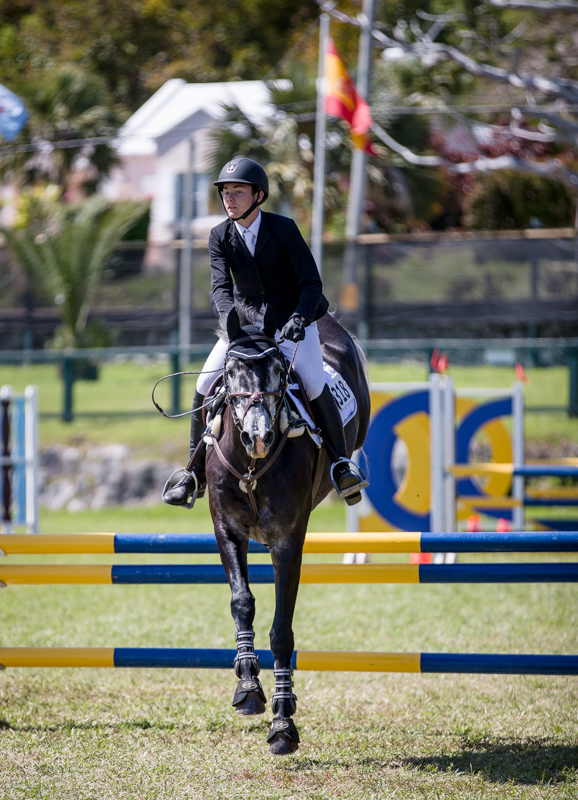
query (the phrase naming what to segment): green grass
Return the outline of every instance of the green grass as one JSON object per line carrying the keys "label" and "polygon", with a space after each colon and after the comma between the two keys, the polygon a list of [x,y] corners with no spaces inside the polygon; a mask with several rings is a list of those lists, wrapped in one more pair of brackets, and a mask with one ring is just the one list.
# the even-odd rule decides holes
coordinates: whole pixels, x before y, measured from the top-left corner
{"label": "green grass", "polygon": [[[281,760],[270,757],[264,744],[271,714],[252,719],[236,718],[230,704],[235,685],[233,671],[9,669],[0,677],[0,736],[3,758],[0,774],[0,799],[35,798],[62,800],[138,800],[324,798],[434,798],[460,800],[491,798],[572,799],[578,797],[577,683],[572,677],[295,673],[295,687],[299,700],[296,720],[303,740],[299,753]],[[420,652],[496,652],[577,653],[578,639],[575,586],[560,584],[480,586],[470,585],[372,586],[303,586],[300,590],[294,625],[297,648]],[[226,586],[42,586],[8,588],[2,595],[3,644],[11,646],[114,646],[233,647],[234,635]],[[43,512],[44,532],[160,530],[208,530],[209,517],[204,503],[190,513],[161,506],[145,509],[108,509],[81,513]],[[273,607],[273,587],[255,586],[257,647],[267,647]],[[344,529],[344,505],[329,502],[313,513],[311,530]],[[198,561],[195,556],[59,556],[59,562]],[[272,674],[262,673],[266,694],[272,694]],[[56,556],[12,560],[57,561]]]}
{"label": "green grass", "polygon": [[[233,671],[11,669],[0,673],[0,800],[135,800],[324,799],[478,800],[510,798],[572,800],[578,797],[577,682],[572,677],[295,673],[301,747],[296,755],[278,760],[268,755],[265,742],[270,716],[246,720],[236,717],[230,704],[235,685]],[[294,626],[297,648],[421,652],[578,653],[578,621],[575,585],[537,584],[533,585],[303,586],[300,590]],[[234,639],[227,586],[40,586],[12,587],[0,593],[3,646],[120,646],[233,647]],[[79,418],[68,426],[54,419],[41,419],[41,444],[123,442],[145,455],[181,459],[189,421],[167,421],[160,417]],[[204,531],[212,529],[206,502],[189,512],[166,507],[114,508],[76,513],[41,510],[42,532],[143,531]],[[100,382],[75,385],[78,410],[147,410],[152,383],[168,369],[167,365],[105,364]],[[61,386],[54,366],[3,368],[0,381],[21,390],[30,382],[39,385],[41,412],[59,411]],[[561,368],[528,370],[527,404],[561,404],[567,390],[567,372]],[[578,440],[578,420],[528,414],[526,435],[557,446],[563,438]],[[515,377],[512,369],[451,367],[457,386],[509,386]],[[273,608],[273,587],[255,586],[257,647],[267,647]],[[37,557],[40,562],[195,562],[202,558],[178,556]],[[427,374],[424,364],[371,365],[371,380],[423,380]],[[313,513],[310,530],[344,530],[346,509],[342,503],[325,503]],[[262,674],[267,695],[272,691],[272,674]],[[406,556],[384,557],[379,560],[406,560]]]}

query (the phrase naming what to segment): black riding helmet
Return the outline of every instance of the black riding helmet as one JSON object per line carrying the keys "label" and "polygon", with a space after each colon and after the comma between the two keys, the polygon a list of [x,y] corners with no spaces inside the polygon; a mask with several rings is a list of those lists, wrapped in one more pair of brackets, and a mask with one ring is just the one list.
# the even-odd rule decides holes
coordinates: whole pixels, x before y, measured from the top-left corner
{"label": "black riding helmet", "polygon": [[244,157],[238,157],[228,162],[222,169],[218,178],[213,184],[217,187],[222,201],[223,201],[222,194],[223,185],[227,183],[242,183],[252,185],[257,192],[262,191],[264,195],[261,201],[255,201],[247,211],[240,217],[236,220],[244,219],[250,215],[257,206],[265,202],[269,194],[269,185],[267,176],[265,170],[254,160]]}

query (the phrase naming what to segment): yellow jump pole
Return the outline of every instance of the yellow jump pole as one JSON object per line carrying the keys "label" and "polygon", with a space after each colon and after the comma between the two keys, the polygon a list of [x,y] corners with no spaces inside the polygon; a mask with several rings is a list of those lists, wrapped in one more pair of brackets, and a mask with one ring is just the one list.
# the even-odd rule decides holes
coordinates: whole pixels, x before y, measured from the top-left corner
{"label": "yellow jump pole", "polygon": [[397,553],[420,552],[421,548],[421,532],[395,532],[391,533],[371,532],[349,533],[315,533],[307,533],[303,550],[304,553],[342,553],[355,552],[378,553]]}
{"label": "yellow jump pole", "polygon": [[0,664],[5,668],[16,667],[114,667],[114,648],[62,648],[40,647],[32,648],[21,647],[17,648],[0,648]]}
{"label": "yellow jump pole", "polygon": [[398,583],[403,584],[410,583],[419,584],[419,565],[375,564],[352,565],[332,564],[302,564],[300,584],[314,583],[319,584],[346,583],[353,584]]}
{"label": "yellow jump pole", "polygon": [[373,672],[394,672],[421,673],[421,654],[417,653],[344,652],[338,651],[303,651],[297,650],[296,663],[298,670]]}
{"label": "yellow jump pole", "polygon": [[74,584],[112,584],[111,565],[6,565],[0,563],[0,581],[7,585]]}
{"label": "yellow jump pole", "polygon": [[23,534],[8,534],[0,535],[0,547],[6,555],[59,554],[114,554],[114,533],[92,533],[90,534],[41,534],[37,535]]}

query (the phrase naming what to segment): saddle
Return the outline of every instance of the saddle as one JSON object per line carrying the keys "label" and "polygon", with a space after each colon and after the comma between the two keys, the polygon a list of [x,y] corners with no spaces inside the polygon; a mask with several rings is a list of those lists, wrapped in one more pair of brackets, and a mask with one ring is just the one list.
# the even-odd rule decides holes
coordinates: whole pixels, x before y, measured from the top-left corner
{"label": "saddle", "polygon": [[[320,428],[317,426],[311,404],[300,377],[296,371],[291,369],[289,373],[289,382],[279,419],[280,432],[283,434],[289,426],[288,438],[293,438],[308,433],[319,449],[323,446],[323,440]],[[221,433],[223,404],[226,398],[223,378],[221,374],[215,379],[206,396],[206,406],[203,410],[203,418],[206,428],[210,429],[212,435],[218,438]],[[207,445],[212,444],[212,439],[208,435],[203,439]],[[290,366],[285,356],[286,367]]]}

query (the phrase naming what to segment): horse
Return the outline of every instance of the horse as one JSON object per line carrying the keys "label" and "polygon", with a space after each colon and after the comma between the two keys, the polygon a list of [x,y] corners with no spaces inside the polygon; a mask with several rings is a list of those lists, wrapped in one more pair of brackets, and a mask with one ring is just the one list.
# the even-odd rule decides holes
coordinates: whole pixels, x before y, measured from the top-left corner
{"label": "horse", "polygon": [[[275,574],[275,611],[269,641],[274,660],[275,689],[272,698],[273,719],[267,740],[271,754],[284,755],[299,749],[299,733],[292,718],[296,711],[291,662],[294,646],[292,624],[298,591],[303,547],[310,514],[332,489],[330,456],[308,435],[289,437],[285,401],[289,367],[275,340],[276,324],[275,312],[268,307],[261,326],[242,324],[237,308],[231,310],[226,320],[228,347],[220,392],[210,392],[219,410],[212,413],[213,420],[220,416],[218,430],[214,425],[206,427],[206,473],[210,511],[220,554],[231,591],[231,611],[236,630],[237,653],[234,664],[238,685],[232,702],[239,715],[265,714],[266,698],[258,677],[260,668],[254,645],[255,600],[249,585],[247,559],[249,538],[268,546]],[[357,412],[344,428],[349,458],[363,444],[369,424],[370,402],[364,355],[355,341],[334,317],[327,313],[318,322],[324,360],[340,374],[357,399]]]}

